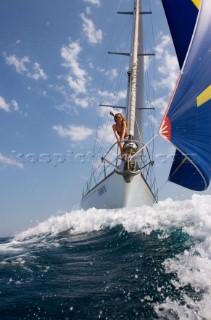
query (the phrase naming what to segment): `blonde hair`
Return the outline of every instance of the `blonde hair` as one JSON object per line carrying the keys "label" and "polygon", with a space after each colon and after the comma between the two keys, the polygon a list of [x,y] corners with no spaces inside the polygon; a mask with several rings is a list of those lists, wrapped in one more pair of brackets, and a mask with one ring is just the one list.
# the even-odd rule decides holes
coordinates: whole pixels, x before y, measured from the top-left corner
{"label": "blonde hair", "polygon": [[125,118],[121,113],[117,113],[116,115],[115,113],[114,119],[116,123],[117,117],[118,116],[120,115],[121,117],[121,121],[125,121],[127,126],[127,122]]}

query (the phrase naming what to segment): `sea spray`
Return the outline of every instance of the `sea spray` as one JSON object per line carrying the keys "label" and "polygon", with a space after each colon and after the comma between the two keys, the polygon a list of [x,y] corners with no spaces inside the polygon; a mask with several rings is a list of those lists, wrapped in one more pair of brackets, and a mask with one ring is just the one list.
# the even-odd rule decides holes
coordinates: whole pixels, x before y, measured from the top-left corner
{"label": "sea spray", "polygon": [[211,302],[211,197],[194,195],[191,200],[177,201],[170,199],[160,202],[152,207],[108,210],[101,210],[91,209],[87,211],[77,210],[56,215],[17,235],[11,239],[1,239],[0,250],[0,271],[2,275],[0,281],[0,312],[2,319],[99,319],[210,319]]}

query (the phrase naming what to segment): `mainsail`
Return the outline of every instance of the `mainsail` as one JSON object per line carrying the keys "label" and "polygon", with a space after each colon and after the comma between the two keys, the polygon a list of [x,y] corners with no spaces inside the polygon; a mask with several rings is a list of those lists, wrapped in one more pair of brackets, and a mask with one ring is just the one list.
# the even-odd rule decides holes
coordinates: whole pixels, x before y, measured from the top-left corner
{"label": "mainsail", "polygon": [[[169,180],[180,185],[193,190],[201,191],[206,189],[209,185],[211,174],[211,74],[210,70],[211,62],[211,0],[202,0],[193,35],[184,63],[183,64],[184,54],[179,60],[183,65],[179,79],[160,128],[160,134],[174,145],[177,149],[170,173]],[[184,3],[188,2],[196,8],[199,7],[199,1],[195,0],[181,1],[175,1],[178,3]],[[163,1],[164,6],[168,4],[168,8],[174,9],[173,1]],[[179,34],[183,37],[184,30]]]}

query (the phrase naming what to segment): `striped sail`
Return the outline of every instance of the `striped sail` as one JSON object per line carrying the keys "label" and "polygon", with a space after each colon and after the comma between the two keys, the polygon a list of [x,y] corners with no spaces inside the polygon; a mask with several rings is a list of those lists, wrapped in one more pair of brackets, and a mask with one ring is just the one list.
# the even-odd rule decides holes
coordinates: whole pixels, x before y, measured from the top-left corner
{"label": "striped sail", "polygon": [[199,7],[200,3],[200,0],[162,0],[162,2],[165,12],[174,45],[180,67],[181,69],[185,59],[193,32],[195,25]]}
{"label": "striped sail", "polygon": [[[194,190],[201,191],[206,189],[209,185],[211,174],[211,17],[211,0],[202,0],[200,6],[200,2],[196,0],[192,1],[166,1],[163,0],[165,11],[168,3],[168,9],[172,6],[172,10],[175,9],[173,2],[180,3],[185,4],[188,11],[188,2],[196,9],[200,8],[193,35],[184,63],[184,53],[179,52],[177,48],[177,53],[180,64],[183,64],[180,76],[169,106],[161,124],[160,133],[163,137],[171,142],[177,149],[169,176],[169,180],[182,186]],[[186,16],[189,15],[187,10]],[[181,33],[181,37],[185,36]],[[172,35],[175,32],[171,31]]]}

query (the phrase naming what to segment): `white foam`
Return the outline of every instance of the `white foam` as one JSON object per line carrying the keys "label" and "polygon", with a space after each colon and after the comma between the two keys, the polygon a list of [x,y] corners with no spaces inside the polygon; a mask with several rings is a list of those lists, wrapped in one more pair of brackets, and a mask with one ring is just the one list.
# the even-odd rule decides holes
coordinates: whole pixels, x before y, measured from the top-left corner
{"label": "white foam", "polygon": [[19,243],[15,240],[13,240],[7,243],[4,243],[0,244],[0,253],[18,252],[22,251],[22,248],[21,248]]}
{"label": "white foam", "polygon": [[[194,301],[184,293],[183,297],[185,304],[181,305],[179,302],[168,299],[161,305],[155,307],[157,313],[163,315],[171,311],[176,313],[180,319],[211,319],[210,313],[211,307],[211,218],[211,196],[205,196],[193,195],[191,200],[175,201],[169,199],[160,202],[152,207],[146,207],[125,209],[105,210],[101,210],[91,209],[87,211],[81,210],[75,210],[71,212],[51,217],[47,220],[38,224],[37,226],[21,233],[15,237],[14,242],[30,242],[36,239],[50,234],[55,235],[63,231],[68,231],[73,234],[87,233],[113,227],[122,224],[125,230],[129,232],[144,232],[149,234],[154,230],[164,230],[162,237],[168,236],[170,227],[178,227],[191,236],[196,244],[192,249],[165,261],[164,264],[167,274],[172,272],[177,274],[178,280],[171,283],[177,288],[182,288],[189,284],[195,288],[196,292],[204,291],[203,298],[199,301]],[[162,312],[158,309],[162,306]]]}
{"label": "white foam", "polygon": [[121,224],[129,232],[137,232],[141,231],[150,234],[152,230],[160,229],[165,230],[173,226],[178,227],[182,227],[188,234],[205,242],[208,251],[211,257],[211,232],[211,196],[203,196],[193,195],[192,199],[181,201],[173,201],[172,199],[168,199],[157,204],[151,207],[146,206],[138,208],[107,210],[102,209],[98,210],[93,208],[86,211],[82,210],[77,210],[51,217],[45,221],[40,223],[35,227],[21,233],[16,236],[14,240],[17,241],[22,241],[34,237],[49,234],[55,235],[63,231],[71,230],[69,232],[75,234],[101,230],[108,227],[111,228]]}

